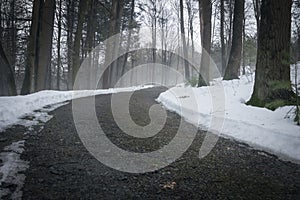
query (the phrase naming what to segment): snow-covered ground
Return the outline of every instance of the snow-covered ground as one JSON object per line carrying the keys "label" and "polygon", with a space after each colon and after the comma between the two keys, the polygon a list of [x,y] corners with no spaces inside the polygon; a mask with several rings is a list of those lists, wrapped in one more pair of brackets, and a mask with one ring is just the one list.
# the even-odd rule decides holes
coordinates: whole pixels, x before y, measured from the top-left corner
{"label": "snow-covered ground", "polygon": [[[212,113],[221,113],[216,117],[221,118],[223,112],[224,122],[221,126],[219,134],[223,137],[232,138],[248,144],[253,147],[259,149],[278,155],[282,159],[300,163],[300,126],[297,126],[290,115],[294,111],[288,112],[294,107],[288,106],[279,108],[274,111],[269,110],[265,108],[260,108],[246,105],[245,102],[250,99],[253,89],[254,79],[254,75],[242,76],[239,80],[223,81],[217,80],[214,84],[214,86],[197,88],[185,87],[181,85],[174,87],[163,93],[158,97],[157,101],[163,104],[166,108],[183,116],[186,120],[191,122],[200,127],[215,130],[211,127],[212,121]],[[219,83],[220,88],[224,88],[223,102],[221,92],[217,101],[212,101],[212,95],[215,99],[217,95],[211,93]],[[291,66],[291,78],[294,83],[294,66]],[[198,108],[191,101],[194,96],[198,104]],[[300,64],[298,62],[298,80],[300,80]]]}

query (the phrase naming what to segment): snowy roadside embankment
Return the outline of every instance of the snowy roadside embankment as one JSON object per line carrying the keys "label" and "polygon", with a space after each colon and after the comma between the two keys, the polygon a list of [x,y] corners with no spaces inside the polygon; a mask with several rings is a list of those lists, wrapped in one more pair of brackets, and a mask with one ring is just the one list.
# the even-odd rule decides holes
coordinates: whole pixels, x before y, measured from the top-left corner
{"label": "snowy roadside embankment", "polygon": [[[294,107],[288,106],[279,108],[274,111],[269,110],[265,108],[261,108],[245,105],[245,102],[250,99],[252,92],[254,77],[241,76],[240,80],[224,81],[217,83],[223,85],[225,96],[224,95],[225,107],[219,106],[223,109],[218,111],[218,105],[212,105],[212,100],[210,91],[213,86],[209,87],[194,88],[190,87],[174,87],[163,93],[158,97],[157,101],[161,103],[168,109],[181,115],[188,121],[207,129],[211,128],[212,118],[212,112],[224,113],[224,120],[223,127],[220,127],[220,135],[224,137],[233,138],[239,141],[244,142],[255,148],[264,150],[271,153],[278,155],[280,158],[298,163],[300,163],[300,126],[295,125],[293,121],[293,117],[287,117],[287,113]],[[192,108],[190,100],[194,95],[198,105],[198,110],[196,107]],[[300,62],[297,69],[300,78]],[[293,79],[293,69],[291,75],[291,79]],[[193,109],[190,113],[185,111]]]}
{"label": "snowy roadside embankment", "polygon": [[10,126],[19,122],[21,118],[31,113],[36,110],[41,109],[48,105],[60,103],[69,100],[77,98],[95,95],[103,94],[107,94],[121,92],[133,91],[147,88],[152,86],[139,86],[141,87],[118,88],[109,89],[105,90],[89,90],[67,91],[42,91],[28,95],[21,96],[5,97],[0,97],[0,132],[9,126]]}

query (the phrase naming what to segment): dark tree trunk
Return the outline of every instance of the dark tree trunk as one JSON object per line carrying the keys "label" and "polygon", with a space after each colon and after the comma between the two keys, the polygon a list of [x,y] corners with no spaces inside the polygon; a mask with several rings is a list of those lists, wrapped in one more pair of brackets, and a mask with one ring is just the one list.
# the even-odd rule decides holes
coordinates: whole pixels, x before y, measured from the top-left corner
{"label": "dark tree trunk", "polygon": [[259,27],[261,14],[261,9],[260,11],[261,7],[261,0],[253,0],[253,4],[255,17],[256,21],[257,28],[257,32],[259,31]]}
{"label": "dark tree trunk", "polygon": [[300,26],[296,29],[298,29],[297,32],[298,36],[297,45],[298,46],[297,51],[297,61],[300,61]]}
{"label": "dark tree trunk", "polygon": [[72,58],[73,40],[74,21],[75,2],[76,1],[69,1],[67,5],[67,20],[66,18],[67,24],[67,44],[68,48],[67,50],[68,68],[68,74],[67,89],[73,88],[72,87]]}
{"label": "dark tree trunk", "polygon": [[[119,49],[121,48],[121,44],[123,40],[123,35],[121,31],[120,33],[120,28],[122,31],[122,26],[124,23],[124,21],[122,25],[122,21],[124,2],[123,0],[119,0],[118,3],[117,7],[116,14],[114,14],[116,21],[113,23],[115,23],[115,27],[113,32],[114,34],[112,35],[116,35],[119,34],[118,37],[115,38],[115,41],[113,41],[112,52],[112,58],[114,58],[119,55]],[[120,72],[122,66],[121,65],[118,60],[116,60],[112,63],[111,67],[110,76],[110,87],[114,87],[117,82],[119,72]]]}
{"label": "dark tree trunk", "polygon": [[239,78],[239,72],[241,60],[242,44],[243,29],[244,9],[245,0],[235,0],[234,10],[233,29],[232,44],[228,62],[225,73],[224,78],[224,80],[230,80]]}
{"label": "dark tree trunk", "polygon": [[221,29],[220,31],[221,47],[221,55],[222,69],[221,74],[224,75],[226,67],[226,51],[225,44],[224,27],[225,20],[224,15],[225,14],[224,7],[224,0],[221,0],[220,9],[220,14],[221,18],[220,25],[221,26],[220,29]]}
{"label": "dark tree trunk", "polygon": [[26,64],[25,71],[25,75],[21,91],[21,94],[24,95],[28,94],[34,91],[35,90],[34,86],[36,81],[36,68],[35,66],[37,54],[37,43],[39,39],[39,27],[41,16],[41,8],[43,5],[43,1],[34,0],[33,4],[32,15],[32,20],[31,24],[30,33],[27,51]]}
{"label": "dark tree trunk", "polygon": [[188,59],[188,55],[186,42],[185,35],[184,21],[183,6],[183,0],[180,0],[180,22],[181,32],[181,36],[183,47],[184,66],[185,72],[185,78],[187,81],[190,77],[189,66],[188,60],[186,59]]}
{"label": "dark tree trunk", "polygon": [[55,0],[39,1],[35,0],[33,8],[32,22],[30,35],[28,49],[27,62],[24,82],[21,94],[27,94],[33,91],[39,91],[47,88],[49,84],[49,73],[51,65],[52,41],[54,22],[55,4]]}
{"label": "dark tree trunk", "polygon": [[[233,15],[233,4],[234,0],[229,0],[229,23],[228,36],[227,47],[226,64],[227,66],[228,60],[228,54],[230,51],[232,43],[232,35],[233,29],[232,31],[233,27],[232,29],[233,25],[233,19],[232,21]],[[226,66],[225,69],[226,71]]]}
{"label": "dark tree trunk", "polygon": [[73,69],[72,70],[72,77],[73,85],[80,66],[80,42],[82,38],[82,33],[84,20],[88,10],[88,7],[90,0],[80,0],[79,5],[78,20],[77,25],[74,42],[74,46],[72,60],[73,61],[72,64]]}
{"label": "dark tree trunk", "polygon": [[261,15],[259,34],[257,58],[254,90],[251,98],[249,104],[257,106],[265,106],[269,108],[275,108],[268,103],[281,101],[282,102],[289,101],[292,96],[290,78],[290,51],[291,29],[291,10],[292,0],[282,0],[278,1],[270,0],[262,0]]}
{"label": "dark tree trunk", "polygon": [[56,82],[57,90],[60,90],[60,75],[61,59],[60,51],[61,45],[60,46],[61,40],[61,28],[62,12],[62,0],[59,0],[59,4],[58,19],[58,30],[57,47],[57,75],[56,79],[57,83]]}
{"label": "dark tree trunk", "polygon": [[37,84],[36,91],[44,90],[45,89],[49,88],[49,83],[50,81],[48,77],[49,77],[51,70],[50,71],[51,66],[52,48],[52,41],[54,25],[55,4],[55,0],[46,0],[44,3],[42,10],[42,16],[40,30],[40,36],[38,52],[38,57],[39,57],[37,66]]}
{"label": "dark tree trunk", "polygon": [[14,75],[7,58],[4,51],[2,47],[2,45],[0,42],[0,96],[10,96],[15,95],[17,94],[15,82],[14,77]]}
{"label": "dark tree trunk", "polygon": [[[120,18],[121,20],[120,12],[122,8],[123,10],[123,0],[117,1],[119,0],[113,0],[112,3],[112,7],[110,19],[109,28],[109,37],[116,35],[120,30]],[[110,39],[106,45],[105,60],[105,66],[109,64],[112,61],[117,49],[116,44],[118,47],[119,43],[118,41],[110,41]],[[103,82],[102,86],[105,90],[111,86],[111,73],[114,73],[112,69],[114,67],[110,66],[112,67],[106,69],[103,74],[102,78],[102,82]]]}
{"label": "dark tree trunk", "polygon": [[88,62],[88,69],[89,69],[86,73],[87,78],[86,83],[87,81],[87,89],[93,88],[93,86],[91,84],[92,74],[95,74],[95,70],[93,68],[93,61],[94,53],[92,52],[94,45],[94,36],[95,32],[94,28],[95,18],[94,11],[95,1],[93,0],[91,0],[90,6],[88,14],[87,30],[86,45],[86,51]]}
{"label": "dark tree trunk", "polygon": [[125,73],[125,69],[127,62],[128,57],[128,53],[130,49],[131,41],[132,30],[133,26],[131,25],[133,25],[134,11],[135,4],[135,0],[131,0],[131,9],[130,16],[129,27],[129,31],[127,41],[126,52],[124,56],[124,58],[122,66],[121,77]]}
{"label": "dark tree trunk", "polygon": [[209,85],[210,77],[210,61],[211,41],[211,26],[212,7],[211,0],[199,0],[200,14],[201,37],[202,49],[201,61],[200,72],[198,82],[198,87],[206,85]]}

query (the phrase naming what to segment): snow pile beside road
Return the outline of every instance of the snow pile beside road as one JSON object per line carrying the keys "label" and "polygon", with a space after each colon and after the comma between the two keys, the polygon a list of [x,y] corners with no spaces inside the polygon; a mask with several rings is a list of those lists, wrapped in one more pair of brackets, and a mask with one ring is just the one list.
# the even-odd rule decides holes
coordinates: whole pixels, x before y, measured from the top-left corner
{"label": "snow pile beside road", "polygon": [[119,88],[115,88],[104,90],[90,90],[68,91],[52,91],[48,90],[42,91],[28,95],[22,96],[4,97],[0,97],[0,131],[2,131],[9,126],[20,122],[20,118],[21,118],[31,113],[36,110],[41,109],[48,105],[60,103],[69,100],[77,98],[96,95],[103,94],[107,94],[121,92],[133,91],[147,88],[153,86],[138,86],[140,87]]}
{"label": "snow pile beside road", "polygon": [[14,185],[17,187],[15,187],[13,192],[10,197],[12,199],[21,199],[22,195],[22,191],[21,190],[23,186],[25,178],[25,175],[21,173],[24,172],[29,166],[29,162],[25,161],[23,161],[20,157],[21,155],[24,150],[24,140],[16,142],[15,142],[10,145],[5,147],[3,152],[0,153],[0,159],[3,162],[1,167],[0,168],[0,173],[3,177],[0,179],[0,200],[11,193],[10,188],[2,188],[1,186],[5,185]]}
{"label": "snow pile beside road", "polygon": [[[211,118],[212,112],[224,112],[224,122],[221,131],[221,136],[226,137],[233,138],[239,141],[247,143],[253,147],[278,155],[280,158],[289,160],[300,164],[300,126],[295,125],[293,121],[293,117],[286,117],[288,112],[294,107],[288,106],[279,108],[274,111],[269,110],[265,108],[261,108],[245,105],[245,102],[250,99],[253,88],[253,81],[254,77],[241,76],[240,80],[224,81],[220,81],[216,84],[222,84],[224,88],[225,98],[225,110],[218,110],[218,105],[212,105],[212,100],[210,90],[215,86],[197,88],[187,87],[174,87],[163,93],[159,97],[157,101],[161,103],[168,109],[176,112],[181,115],[187,120],[199,126],[209,129],[211,125]],[[199,108],[191,108],[191,99],[194,94]],[[194,114],[184,111],[192,109]],[[300,70],[300,62],[298,65],[298,73]],[[300,72],[298,77],[300,77]]]}

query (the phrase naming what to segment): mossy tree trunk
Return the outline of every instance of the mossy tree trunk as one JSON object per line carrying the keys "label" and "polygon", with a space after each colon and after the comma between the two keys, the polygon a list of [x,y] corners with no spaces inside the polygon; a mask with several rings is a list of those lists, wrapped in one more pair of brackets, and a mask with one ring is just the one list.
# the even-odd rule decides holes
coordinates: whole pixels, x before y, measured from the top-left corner
{"label": "mossy tree trunk", "polygon": [[256,69],[254,90],[251,98],[248,104],[267,107],[272,109],[285,104],[287,102],[291,100],[292,96],[290,77],[290,51],[291,29],[291,10],[292,0],[282,0],[278,1],[270,0],[262,0],[260,27],[258,38],[258,45]]}

